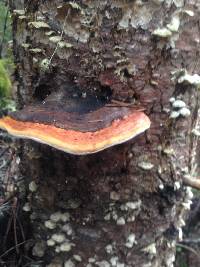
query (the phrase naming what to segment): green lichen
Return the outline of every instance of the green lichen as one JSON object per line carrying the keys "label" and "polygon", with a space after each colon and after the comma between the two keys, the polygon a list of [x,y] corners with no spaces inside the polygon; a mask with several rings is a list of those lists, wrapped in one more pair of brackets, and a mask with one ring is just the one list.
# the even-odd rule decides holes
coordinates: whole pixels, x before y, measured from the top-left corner
{"label": "green lichen", "polygon": [[8,74],[5,68],[5,62],[2,60],[0,60],[0,95],[1,99],[3,97],[8,97],[10,95],[11,89],[11,82]]}

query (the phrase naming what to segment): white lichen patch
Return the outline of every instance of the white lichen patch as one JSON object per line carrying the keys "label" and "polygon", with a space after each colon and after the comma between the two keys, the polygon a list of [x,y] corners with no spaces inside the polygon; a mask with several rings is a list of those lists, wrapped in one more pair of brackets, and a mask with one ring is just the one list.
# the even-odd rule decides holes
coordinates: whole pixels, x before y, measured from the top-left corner
{"label": "white lichen patch", "polygon": [[66,222],[70,221],[70,214],[67,212],[63,213],[62,213],[60,217],[60,220],[64,222]]}
{"label": "white lichen patch", "polygon": [[34,246],[32,250],[32,254],[35,256],[40,257],[40,258],[44,256],[45,252],[46,246],[45,242],[41,241],[42,242],[37,242]]}
{"label": "white lichen patch", "polygon": [[13,10],[13,12],[14,14],[22,16],[25,15],[25,10],[23,9],[17,9]]}
{"label": "white lichen patch", "polygon": [[31,21],[33,22],[29,22],[28,25],[29,26],[33,27],[37,29],[49,29],[50,27],[46,22],[42,21]]}
{"label": "white lichen patch", "polygon": [[29,52],[34,53],[34,54],[43,52],[43,50],[39,48],[33,48],[29,49]]}
{"label": "white lichen patch", "polygon": [[71,48],[74,46],[72,44],[64,41],[59,41],[58,44],[59,48]]}
{"label": "white lichen patch", "polygon": [[74,254],[73,257],[75,261],[80,262],[82,261],[82,259],[80,255],[76,254]]}
{"label": "white lichen patch", "polygon": [[115,191],[111,191],[110,194],[110,198],[111,200],[115,200],[116,201],[120,199],[120,194]]}
{"label": "white lichen patch", "polygon": [[23,206],[23,211],[28,212],[32,211],[31,210],[30,204],[28,202],[24,204],[26,205]]}
{"label": "white lichen patch", "polygon": [[117,256],[113,256],[110,260],[111,266],[122,267],[128,266],[126,265],[125,264],[120,262],[118,257]]}
{"label": "white lichen patch", "polygon": [[159,189],[162,190],[164,189],[164,184],[163,183],[159,185]]}
{"label": "white lichen patch", "polygon": [[123,217],[119,217],[116,222],[118,226],[119,225],[125,225],[126,223],[125,218]]}
{"label": "white lichen patch", "polygon": [[124,204],[123,203],[120,207],[121,210],[126,210],[126,211],[130,209],[133,210],[139,209],[140,208],[142,203],[141,200],[140,200],[133,202],[134,201],[129,201]]}
{"label": "white lichen patch", "polygon": [[108,244],[105,248],[105,249],[108,254],[112,254],[113,252],[113,246],[110,244]]}
{"label": "white lichen patch", "polygon": [[54,222],[50,220],[46,220],[48,221],[44,221],[46,222],[44,223],[46,228],[51,229],[51,230],[56,228],[56,226],[55,222]]}
{"label": "white lichen patch", "polygon": [[162,4],[165,0],[152,0],[152,2],[158,5]]}
{"label": "white lichen patch", "polygon": [[169,100],[170,103],[173,103],[175,101],[175,97],[171,97]]}
{"label": "white lichen patch", "polygon": [[95,257],[92,257],[88,258],[88,260],[89,263],[93,263],[97,260],[96,259]]}
{"label": "white lichen patch", "polygon": [[48,239],[47,241],[47,245],[51,247],[55,245],[55,241],[52,239]]}
{"label": "white lichen patch", "polygon": [[166,25],[168,29],[172,32],[178,32],[180,24],[180,19],[178,15],[174,16],[173,15],[171,22],[170,23]]}
{"label": "white lichen patch", "polygon": [[49,41],[53,43],[57,43],[56,44],[62,40],[62,37],[60,36],[51,36],[50,38],[49,36]]}
{"label": "white lichen patch", "polygon": [[190,200],[183,202],[182,205],[186,210],[190,210],[192,203],[192,201]]}
{"label": "white lichen patch", "polygon": [[118,261],[118,257],[117,256],[113,256],[113,258],[112,256],[110,260],[111,266],[117,266]]}
{"label": "white lichen patch", "polygon": [[131,27],[136,29],[140,28],[143,29],[147,29],[151,21],[159,7],[156,2],[156,6],[152,4],[142,2],[141,0],[136,0],[138,1],[126,1],[126,4],[124,4],[124,1],[113,1],[112,4],[112,8],[116,7],[121,9],[122,15],[121,19],[118,24],[118,29],[122,29],[127,30]]}
{"label": "white lichen patch", "polygon": [[55,252],[58,253],[60,253],[60,247],[58,246],[55,247]]}
{"label": "white lichen patch", "polygon": [[36,181],[32,181],[29,185],[29,191],[34,192],[38,191],[37,190],[37,184],[34,182]]}
{"label": "white lichen patch", "polygon": [[173,148],[171,147],[167,147],[163,149],[164,154],[169,155],[173,155],[175,153]]}
{"label": "white lichen patch", "polygon": [[75,267],[75,265],[72,260],[68,259],[70,260],[68,260],[64,263],[64,267]]}
{"label": "white lichen patch", "polygon": [[166,37],[170,37],[172,34],[172,32],[168,29],[164,27],[165,28],[161,28],[155,29],[152,33],[153,35],[166,38]]}
{"label": "white lichen patch", "polygon": [[22,43],[21,45],[24,49],[28,49],[30,47],[30,43]]}
{"label": "white lichen patch", "polygon": [[69,4],[73,9],[82,10],[81,6],[77,3],[70,1]]}
{"label": "white lichen patch", "polygon": [[66,241],[60,245],[60,251],[65,252],[69,252],[72,248],[72,244],[70,242]]}
{"label": "white lichen patch", "polygon": [[175,224],[175,226],[177,229],[180,228],[184,227],[186,224],[182,217],[182,216],[181,214]]}
{"label": "white lichen patch", "polygon": [[[172,104],[172,108],[176,110],[171,111],[170,118],[175,119],[181,116],[183,117],[187,117],[190,116],[191,113],[188,107],[186,107],[186,103],[180,99],[175,99],[170,103]],[[175,75],[177,75],[176,73]]]}
{"label": "white lichen patch", "polygon": [[[49,264],[44,266],[47,267],[63,267],[63,264],[59,261],[55,260],[54,262],[54,260]],[[34,264],[34,267],[40,267],[37,265],[35,266]]]}
{"label": "white lichen patch", "polygon": [[198,137],[200,137],[200,130],[194,128],[191,132],[192,134]]}
{"label": "white lichen patch", "polygon": [[152,19],[155,9],[156,8],[152,8],[149,6],[143,5],[138,7],[137,12],[133,12],[131,16],[130,25],[134,28],[136,28],[141,27],[143,29],[147,29],[149,24]]}
{"label": "white lichen patch", "polygon": [[135,234],[131,233],[127,238],[125,245],[127,248],[132,248],[134,244],[138,244],[137,243],[136,239]]}
{"label": "white lichen patch", "polygon": [[184,6],[184,0],[173,0],[173,2],[177,8],[180,8]]}
{"label": "white lichen patch", "polygon": [[181,185],[179,181],[176,181],[174,184],[174,190],[176,191],[180,189],[181,187]]}
{"label": "white lichen patch", "polygon": [[50,64],[50,60],[46,58],[44,59],[40,62],[40,66],[41,70],[45,72],[45,71],[49,70]]}
{"label": "white lichen patch", "polygon": [[196,86],[198,89],[200,86],[200,76],[197,74],[192,75],[188,74],[188,73],[185,69],[182,69],[174,71],[172,73],[172,80],[177,80],[178,83],[186,83]]}
{"label": "white lichen patch", "polygon": [[19,16],[19,19],[22,20],[26,19],[28,17],[24,16]]}
{"label": "white lichen patch", "polygon": [[105,222],[106,221],[110,221],[111,217],[111,213],[107,213],[104,217]]}
{"label": "white lichen patch", "polygon": [[156,245],[157,244],[153,243],[151,244],[146,247],[142,249],[142,251],[147,253],[151,255],[156,255],[157,252]]}
{"label": "white lichen patch", "polygon": [[51,236],[51,240],[52,239],[57,243],[61,243],[65,241],[66,239],[65,235],[63,234],[54,234]]}
{"label": "white lichen patch", "polygon": [[66,224],[62,226],[62,230],[68,235],[72,235],[73,231],[71,226],[69,225],[71,224]]}
{"label": "white lichen patch", "polygon": [[173,119],[175,119],[179,117],[180,115],[181,114],[177,111],[172,111],[170,114],[170,118]]}
{"label": "white lichen patch", "polygon": [[178,99],[176,100],[172,103],[172,107],[175,108],[181,108],[186,107],[186,103],[183,101]]}
{"label": "white lichen patch", "polygon": [[193,199],[194,195],[192,191],[191,187],[187,186],[186,189],[186,199],[189,200]]}
{"label": "white lichen patch", "polygon": [[95,264],[100,267],[110,267],[110,263],[108,261],[102,260],[104,261],[97,261]]}
{"label": "white lichen patch", "polygon": [[146,170],[151,170],[154,166],[151,162],[147,162],[143,161],[138,163],[138,167],[140,167],[142,169],[148,171]]}
{"label": "white lichen patch", "polygon": [[56,212],[52,214],[51,213],[50,219],[51,221],[56,222],[60,221],[62,217],[62,213],[60,212]]}
{"label": "white lichen patch", "polygon": [[189,117],[191,114],[190,110],[188,109],[190,108],[183,107],[185,108],[181,108],[179,111],[179,114],[183,117]]}
{"label": "white lichen patch", "polygon": [[169,242],[168,240],[167,245],[167,247],[170,248],[175,248],[176,246],[176,241],[172,240],[174,241]]}
{"label": "white lichen patch", "polygon": [[119,23],[118,26],[119,29],[127,29],[129,27],[129,23],[131,18],[132,11],[131,9],[127,9],[124,13],[122,18]]}
{"label": "white lichen patch", "polygon": [[176,230],[178,230],[178,240],[181,242],[183,239],[183,232],[181,227],[180,227]]}
{"label": "white lichen patch", "polygon": [[189,16],[193,17],[194,16],[194,12],[192,10],[184,9],[181,11]]}
{"label": "white lichen patch", "polygon": [[50,36],[56,33],[53,31],[47,31],[49,32],[45,32],[45,33],[46,36]]}
{"label": "white lichen patch", "polygon": [[135,220],[135,215],[131,215],[127,217],[127,222],[134,222]]}

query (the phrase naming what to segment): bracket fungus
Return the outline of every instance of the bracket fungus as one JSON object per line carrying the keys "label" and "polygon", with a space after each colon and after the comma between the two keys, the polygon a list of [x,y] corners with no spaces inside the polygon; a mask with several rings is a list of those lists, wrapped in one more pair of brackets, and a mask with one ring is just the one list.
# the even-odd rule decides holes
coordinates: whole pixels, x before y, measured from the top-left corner
{"label": "bracket fungus", "polygon": [[0,119],[0,128],[8,131],[9,134],[18,137],[31,139],[51,146],[57,149],[76,155],[84,155],[98,152],[107,148],[127,141],[146,130],[150,127],[150,120],[143,112],[129,107],[111,106],[106,104],[95,96],[80,97],[80,93],[70,93],[70,90],[60,90],[62,91],[52,93],[41,103],[27,106],[22,109]]}

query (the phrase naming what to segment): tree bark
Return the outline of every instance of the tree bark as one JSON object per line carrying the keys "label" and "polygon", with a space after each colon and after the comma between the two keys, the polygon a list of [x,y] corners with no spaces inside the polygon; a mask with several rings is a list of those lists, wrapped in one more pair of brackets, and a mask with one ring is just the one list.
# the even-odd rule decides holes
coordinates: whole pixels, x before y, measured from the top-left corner
{"label": "tree bark", "polygon": [[[95,266],[142,267],[155,266],[172,267],[175,259],[176,242],[181,238],[185,214],[190,205],[191,191],[181,183],[183,176],[193,174],[196,166],[195,154],[198,137],[191,132],[199,126],[199,91],[195,84],[182,83],[172,75],[172,71],[186,69],[190,75],[200,72],[198,56],[199,52],[199,26],[200,4],[194,0],[178,1],[113,1],[96,1],[84,0],[75,2],[50,0],[42,1],[26,1],[16,0],[9,2],[13,16],[14,52],[16,64],[16,78],[18,85],[16,97],[20,108],[31,103],[42,102],[46,96],[61,89],[67,90],[72,84],[76,84],[86,94],[107,96],[111,94],[111,99],[126,103],[140,104],[152,121],[150,130],[128,142],[95,154],[84,156],[74,156],[32,141],[16,141],[17,153],[20,159],[14,166],[19,178],[23,176],[26,187],[21,202],[21,218],[25,217],[30,223],[24,229],[28,241],[24,247],[30,258],[22,258],[23,267],[30,261],[38,262],[38,266]],[[181,108],[176,108],[173,101],[182,100],[186,106],[186,115],[177,115]],[[180,24],[173,22],[174,17]],[[47,23],[42,25],[37,22]]]}

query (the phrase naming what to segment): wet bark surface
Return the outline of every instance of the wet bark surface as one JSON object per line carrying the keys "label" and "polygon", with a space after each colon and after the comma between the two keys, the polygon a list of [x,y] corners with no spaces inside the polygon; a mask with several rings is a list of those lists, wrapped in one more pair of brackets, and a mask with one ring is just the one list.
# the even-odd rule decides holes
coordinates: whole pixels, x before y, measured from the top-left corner
{"label": "wet bark surface", "polygon": [[[87,95],[107,97],[111,100],[143,107],[151,122],[151,128],[145,133],[124,144],[106,150],[93,155],[75,156],[60,152],[50,147],[30,141],[22,141],[18,150],[20,161],[16,166],[20,176],[23,175],[27,190],[22,213],[30,220],[29,229],[26,233],[26,238],[31,240],[25,245],[30,257],[23,262],[32,261],[38,262],[39,266],[76,266],[164,266],[169,267],[173,265],[176,242],[181,236],[185,210],[190,207],[191,191],[182,185],[182,176],[194,173],[197,137],[190,132],[198,125],[199,91],[193,84],[179,83],[172,79],[172,71],[185,68],[191,75],[199,72],[199,62],[197,58],[199,51],[199,28],[198,19],[200,8],[198,2],[187,0],[184,6],[182,1],[162,1],[155,1],[144,3],[137,1],[85,1],[76,2],[50,1],[11,1],[10,5],[13,12],[14,52],[16,63],[16,78],[19,84],[16,96],[20,108],[29,104],[42,103],[48,95],[68,89],[72,83],[83,92],[78,97],[87,99]],[[160,33],[155,34],[155,30],[166,27],[178,13],[180,27],[168,36],[162,37]],[[178,115],[175,119],[173,113],[181,110],[172,103],[182,99],[191,116]],[[194,11],[194,16],[188,15],[185,10]]]}

